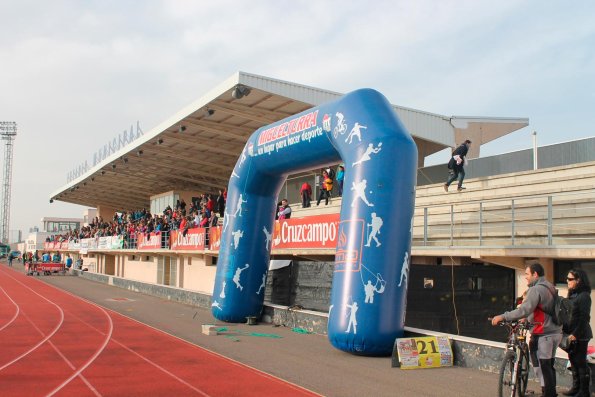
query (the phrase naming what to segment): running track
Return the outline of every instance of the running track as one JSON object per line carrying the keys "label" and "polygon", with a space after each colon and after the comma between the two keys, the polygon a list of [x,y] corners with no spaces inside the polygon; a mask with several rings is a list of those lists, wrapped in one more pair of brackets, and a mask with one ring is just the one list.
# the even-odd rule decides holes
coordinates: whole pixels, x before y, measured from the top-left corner
{"label": "running track", "polygon": [[317,394],[152,328],[49,285],[5,266],[0,266],[0,396],[236,396],[319,396]]}

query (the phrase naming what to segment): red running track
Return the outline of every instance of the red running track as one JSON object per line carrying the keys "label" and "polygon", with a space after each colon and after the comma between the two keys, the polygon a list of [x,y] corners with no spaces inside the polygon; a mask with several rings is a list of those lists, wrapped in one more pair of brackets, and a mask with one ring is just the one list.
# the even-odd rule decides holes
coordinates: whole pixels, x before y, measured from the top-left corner
{"label": "red running track", "polygon": [[0,396],[242,396],[319,396],[317,394],[152,328],[4,266],[0,266]]}

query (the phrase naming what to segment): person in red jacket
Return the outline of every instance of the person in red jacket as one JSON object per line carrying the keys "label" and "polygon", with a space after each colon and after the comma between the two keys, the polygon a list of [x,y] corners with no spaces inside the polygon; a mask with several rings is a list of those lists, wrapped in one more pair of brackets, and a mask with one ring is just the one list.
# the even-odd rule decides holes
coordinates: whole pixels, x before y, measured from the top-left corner
{"label": "person in red jacket", "polygon": [[301,187],[300,192],[302,199],[302,208],[306,208],[311,206],[312,189],[311,185],[307,182],[304,182]]}

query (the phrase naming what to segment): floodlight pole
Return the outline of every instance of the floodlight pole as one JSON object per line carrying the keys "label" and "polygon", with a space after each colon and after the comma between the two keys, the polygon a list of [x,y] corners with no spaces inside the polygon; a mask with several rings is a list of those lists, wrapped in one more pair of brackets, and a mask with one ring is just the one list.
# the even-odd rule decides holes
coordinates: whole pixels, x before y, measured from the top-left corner
{"label": "floodlight pole", "polygon": [[12,169],[13,145],[12,142],[16,135],[17,131],[17,126],[16,122],[10,122],[0,121],[0,139],[6,142],[4,156],[4,164],[2,186],[2,191],[0,211],[0,242],[8,244],[9,236],[10,204]]}

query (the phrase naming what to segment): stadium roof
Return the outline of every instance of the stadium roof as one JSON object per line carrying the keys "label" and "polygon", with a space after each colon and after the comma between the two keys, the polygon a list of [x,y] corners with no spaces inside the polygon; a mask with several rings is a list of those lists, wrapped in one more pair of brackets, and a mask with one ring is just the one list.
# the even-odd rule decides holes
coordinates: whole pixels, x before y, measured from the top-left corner
{"label": "stadium roof", "polygon": [[[149,208],[150,197],[169,191],[215,192],[227,185],[234,166],[249,136],[258,128],[338,98],[343,94],[242,72],[237,72],[218,86],[153,129],[98,164],[83,175],[52,193],[50,199],[88,206],[124,209]],[[448,117],[417,110],[396,106],[395,111],[416,142],[422,158],[445,148],[455,146],[461,133],[482,144],[528,125],[528,118],[480,118]]]}

